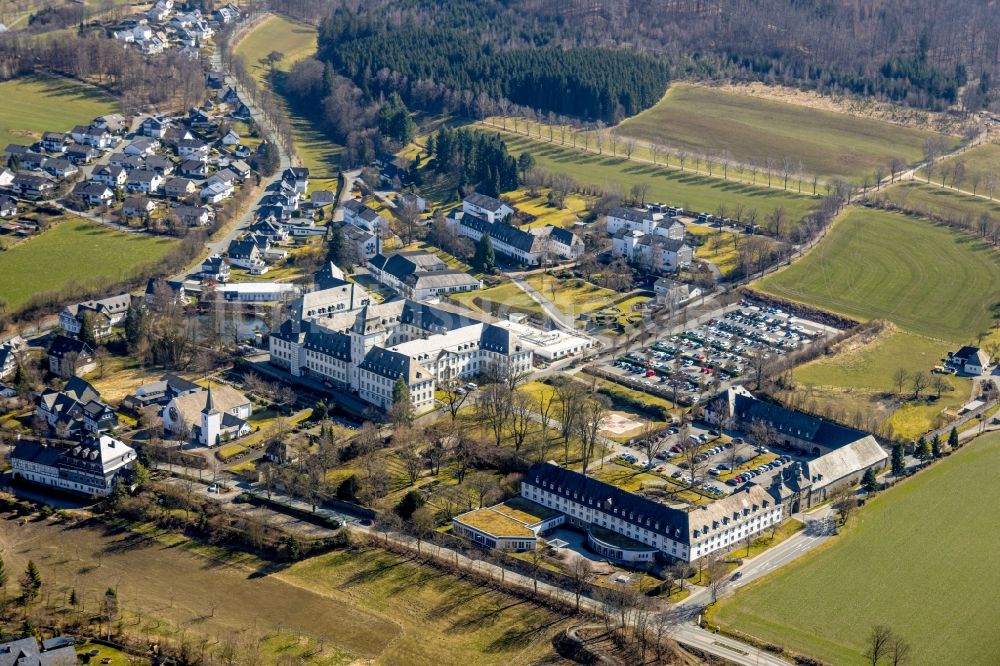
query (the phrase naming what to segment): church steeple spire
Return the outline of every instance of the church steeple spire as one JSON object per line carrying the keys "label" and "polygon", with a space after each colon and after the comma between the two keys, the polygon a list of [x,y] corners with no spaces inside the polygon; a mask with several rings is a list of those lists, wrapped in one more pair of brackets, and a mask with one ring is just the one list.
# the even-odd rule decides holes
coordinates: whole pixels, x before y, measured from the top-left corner
{"label": "church steeple spire", "polygon": [[211,415],[219,412],[215,409],[212,395],[212,389],[211,384],[209,384],[207,392],[206,404],[202,411],[203,414]]}

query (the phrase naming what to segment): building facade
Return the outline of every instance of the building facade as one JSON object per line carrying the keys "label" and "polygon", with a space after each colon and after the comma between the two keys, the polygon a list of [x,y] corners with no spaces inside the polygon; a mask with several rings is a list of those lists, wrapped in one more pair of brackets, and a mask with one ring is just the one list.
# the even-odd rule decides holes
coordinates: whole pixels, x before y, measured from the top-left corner
{"label": "building facade", "polygon": [[107,435],[87,436],[74,446],[69,447],[50,445],[39,441],[23,439],[18,441],[11,455],[12,478],[89,496],[107,496],[126,472],[134,467],[136,459],[135,451],[124,443]]}

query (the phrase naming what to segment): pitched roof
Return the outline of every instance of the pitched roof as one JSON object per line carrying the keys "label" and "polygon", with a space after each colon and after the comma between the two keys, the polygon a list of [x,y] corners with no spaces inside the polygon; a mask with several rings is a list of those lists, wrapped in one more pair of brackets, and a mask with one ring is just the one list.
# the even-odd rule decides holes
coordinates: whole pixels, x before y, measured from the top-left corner
{"label": "pitched roof", "polygon": [[492,212],[498,212],[503,205],[503,202],[496,198],[482,194],[478,192],[474,192],[465,198],[465,201],[471,204]]}
{"label": "pitched roof", "polygon": [[746,422],[760,421],[769,424],[779,432],[831,449],[838,448],[867,437],[866,433],[797,411],[787,409],[779,405],[759,400],[752,396],[739,393],[734,396],[734,412],[741,421]]}
{"label": "pitched roof", "polygon": [[687,512],[670,507],[576,472],[562,468],[550,463],[533,464],[524,477],[523,483],[578,502],[585,501],[603,511],[624,517],[631,515],[636,517],[633,522],[641,521],[646,529],[682,543],[689,543]]}
{"label": "pitched roof", "polygon": [[68,354],[73,353],[89,356],[93,354],[93,350],[85,343],[79,340],[62,335],[58,335],[52,342],[49,348],[48,353],[59,358],[63,357]]}
{"label": "pitched roof", "polygon": [[821,488],[840,479],[864,469],[883,462],[888,459],[888,455],[873,437],[869,435],[808,462],[807,466],[814,489]]}
{"label": "pitched roof", "polygon": [[[208,398],[208,391],[199,391],[194,393],[190,393],[174,398],[172,402],[177,408],[180,417],[189,428],[200,425],[202,412],[205,408]],[[238,407],[250,404],[250,400],[237,390],[227,385],[221,384],[212,386],[212,399],[214,407],[221,412],[229,412]]]}
{"label": "pitched roof", "polygon": [[534,251],[537,237],[529,232],[503,222],[491,223],[474,215],[466,213],[460,220],[461,224],[475,231],[487,234],[492,240],[500,242],[526,253]]}

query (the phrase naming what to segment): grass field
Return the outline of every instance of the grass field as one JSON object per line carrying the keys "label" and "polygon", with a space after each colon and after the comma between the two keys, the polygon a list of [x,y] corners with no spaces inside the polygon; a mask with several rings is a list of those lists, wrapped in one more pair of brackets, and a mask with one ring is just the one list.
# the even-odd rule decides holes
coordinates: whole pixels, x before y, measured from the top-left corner
{"label": "grass field", "polygon": [[972,196],[934,185],[929,185],[919,181],[906,181],[884,189],[878,196],[895,204],[900,208],[927,216],[932,216],[960,221],[970,218],[976,221],[984,212],[996,220],[1000,220],[1000,201],[993,201],[980,197]]}
{"label": "grass field", "polygon": [[494,287],[476,291],[450,295],[452,299],[473,310],[491,312],[498,308],[502,311],[505,306],[513,307],[519,310],[541,315],[542,311],[540,306],[523,291],[513,283],[507,283]]}
{"label": "grass field", "polygon": [[863,176],[872,174],[876,166],[886,168],[892,158],[898,157],[911,164],[922,159],[924,142],[932,133],[869,119],[694,85],[674,84],[657,105],[625,121],[616,128],[620,134],[697,153],[730,151],[734,160],[744,162],[772,159],[779,165],[788,156],[796,166],[801,161],[804,173],[817,175],[823,178],[837,176],[860,180]]}
{"label": "grass field", "polygon": [[[834,404],[850,417],[856,412],[869,413],[883,412],[897,435],[909,440],[945,423],[944,411],[957,408],[969,401],[972,387],[970,379],[947,375],[943,376],[953,389],[934,401],[907,401],[900,405],[892,374],[900,367],[911,373],[918,371],[928,372],[944,357],[951,346],[944,341],[897,330],[884,333],[871,342],[856,349],[828,357],[821,357],[794,370],[794,377],[816,400]],[[902,389],[909,398],[909,382]]]}
{"label": "grass field", "polygon": [[993,472],[1000,463],[1000,435],[990,434],[871,502],[857,516],[856,525],[828,546],[751,585],[720,606],[713,620],[838,665],[864,664],[862,655],[871,626],[880,623],[889,626],[913,646],[913,666],[941,664],[992,664],[1000,652],[1000,636],[995,629],[995,620],[1000,612],[1000,598],[994,592],[1000,581],[1000,569],[996,568],[995,509],[1000,502],[1000,485],[996,485]]}
{"label": "grass field", "polygon": [[532,274],[527,279],[528,284],[556,306],[565,315],[574,316],[600,309],[606,306],[620,294],[611,290],[600,287],[581,279],[561,279],[547,274]]}
{"label": "grass field", "polygon": [[[317,34],[315,27],[288,20],[279,16],[271,16],[263,21],[241,41],[236,48],[236,55],[243,58],[262,87],[273,87],[281,100],[281,83],[284,74],[298,61],[315,54]],[[336,191],[336,179],[342,147],[330,141],[323,133],[319,131],[311,120],[299,113],[286,102],[285,111],[292,127],[295,146],[303,165],[310,169],[310,190],[326,189]],[[273,50],[284,54],[284,58],[275,64],[273,74],[270,66],[260,61]]]}
{"label": "grass field", "polygon": [[805,257],[783,270],[754,284],[762,291],[861,319],[888,319],[907,331],[957,343],[966,343],[990,328],[994,309],[1000,300],[1000,268],[995,251],[979,240],[923,221],[877,210],[860,209],[847,212],[834,226],[827,237]]}
{"label": "grass field", "polygon": [[44,77],[30,77],[10,80],[0,83],[0,98],[3,102],[0,106],[0,148],[10,143],[30,144],[39,139],[44,131],[67,131],[77,124],[87,124],[96,116],[119,111],[116,102],[91,86],[65,79]]}
{"label": "grass field", "polygon": [[[959,161],[965,165],[965,177],[960,185],[962,190],[973,191],[973,179],[978,178],[979,182],[978,193],[983,193],[988,176],[1000,173],[1000,145],[993,143],[986,143],[971,149],[959,155],[952,157],[937,164],[931,178],[932,181],[941,181],[942,167],[953,168]],[[915,174],[918,179],[926,178],[926,172],[922,169]],[[948,185],[951,186],[951,179],[949,175]],[[996,191],[993,195],[1000,194]]]}
{"label": "grass field", "polygon": [[106,587],[116,587],[126,629],[136,630],[136,613],[140,608],[142,629],[149,635],[204,637],[211,644],[233,632],[262,636],[266,663],[298,663],[332,666],[360,663],[387,664],[494,664],[565,663],[554,655],[550,640],[563,626],[562,618],[544,609],[482,588],[403,558],[373,549],[335,552],[286,567],[272,568],[249,557],[237,557],[238,565],[209,560],[189,551],[190,542],[170,535],[146,539],[130,534],[105,534],[95,529],[66,529],[40,522],[0,532],[8,567],[22,571],[28,558],[34,559],[43,577],[43,598],[62,599],[75,587],[86,608],[93,608]]}
{"label": "grass field", "polygon": [[548,204],[547,197],[543,194],[532,198],[524,188],[505,193],[504,198],[510,202],[516,210],[534,216],[535,220],[525,227],[530,228],[543,227],[550,225],[562,228],[572,229],[576,222],[587,214],[587,202],[583,197],[576,195],[570,195],[566,197],[564,208],[556,208]]}
{"label": "grass field", "polygon": [[176,241],[118,232],[94,223],[70,217],[35,237],[20,243],[0,255],[0,297],[6,300],[10,309],[17,310],[34,294],[46,291],[58,291],[71,282],[82,285],[98,280],[117,282],[129,277],[158,260],[175,245]]}
{"label": "grass field", "polygon": [[731,181],[637,162],[630,162],[626,158],[595,154],[492,128],[482,130],[502,134],[510,152],[516,156],[527,151],[534,156],[539,167],[549,171],[566,174],[583,185],[592,185],[609,188],[618,184],[627,192],[633,184],[646,183],[648,187],[647,199],[684,207],[686,210],[715,212],[721,204],[731,211],[738,204],[757,209],[761,221],[778,206],[783,207],[790,220],[797,222],[818,203],[813,197]]}

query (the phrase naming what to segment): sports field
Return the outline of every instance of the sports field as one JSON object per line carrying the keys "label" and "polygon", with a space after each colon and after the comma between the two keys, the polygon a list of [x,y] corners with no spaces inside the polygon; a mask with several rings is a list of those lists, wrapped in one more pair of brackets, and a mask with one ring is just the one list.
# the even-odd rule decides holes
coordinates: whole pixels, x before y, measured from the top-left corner
{"label": "sports field", "polygon": [[[238,43],[235,54],[242,57],[262,87],[273,87],[281,100],[281,83],[283,73],[288,72],[297,61],[315,54],[317,31],[315,27],[288,20],[279,16],[270,16]],[[323,133],[319,131],[310,119],[297,112],[289,105],[285,103],[285,110],[293,130],[295,146],[303,165],[309,168],[311,173],[310,190],[327,189],[336,190],[336,176],[339,165],[339,157],[342,147],[330,141]],[[284,57],[275,64],[273,78],[270,66],[260,61],[273,51],[281,52]]]}
{"label": "sports field", "polygon": [[793,223],[800,220],[818,203],[815,198],[774,189],[769,189],[707,176],[630,161],[624,158],[596,154],[491,128],[482,130],[502,134],[510,152],[516,156],[527,151],[534,156],[539,167],[556,173],[564,173],[582,185],[595,185],[606,189],[618,185],[627,193],[634,184],[646,183],[648,187],[647,200],[682,206],[685,210],[715,212],[721,203],[731,212],[738,203],[757,210],[759,223],[778,206],[783,207],[788,217]]}
{"label": "sports field", "polygon": [[52,77],[24,77],[0,83],[0,137],[0,149],[11,143],[28,145],[38,140],[45,131],[67,131],[77,124],[87,124],[96,116],[119,111],[116,102],[95,88],[75,81]]}
{"label": "sports field", "polygon": [[891,159],[900,158],[910,164],[919,162],[923,155],[924,141],[935,134],[885,122],[688,84],[673,84],[664,97],[657,105],[625,121],[616,128],[620,134],[697,153],[730,151],[733,160],[762,163],[770,157],[779,164],[788,156],[797,165],[801,161],[804,172],[825,178],[839,176],[859,181],[866,175],[871,175],[877,166],[887,168]]}
{"label": "sports field", "polygon": [[1000,264],[995,251],[980,240],[927,222],[877,210],[856,209],[845,213],[823,240],[805,257],[783,270],[755,283],[757,288],[780,297],[805,303],[860,319],[889,319],[903,329],[930,337],[965,344],[990,328],[994,306],[1000,301]]}
{"label": "sports field", "polygon": [[132,276],[159,260],[177,243],[173,240],[123,233],[74,217],[70,217],[37,236],[17,244],[0,255],[0,297],[6,300],[11,310],[18,310],[32,295],[42,292],[60,290],[72,282],[82,286],[99,281],[115,283]]}
{"label": "sports field", "polygon": [[[1000,222],[1000,200],[993,201],[918,181],[906,181],[883,189],[879,196],[894,203],[901,208],[921,214],[960,221],[970,218],[975,222],[984,212]],[[963,184],[963,189],[970,187]]]}
{"label": "sports field", "polygon": [[885,624],[913,645],[912,666],[947,664],[995,664],[1000,650],[1000,634],[996,630],[996,619],[1000,614],[1000,597],[994,592],[1000,583],[1000,571],[995,562],[996,543],[995,528],[1000,512],[1000,489],[993,472],[1000,464],[1000,435],[991,433],[910,480],[874,499],[857,514],[856,524],[829,546],[751,585],[723,603],[712,619],[722,624],[838,665],[864,664],[865,642],[873,624]]}

